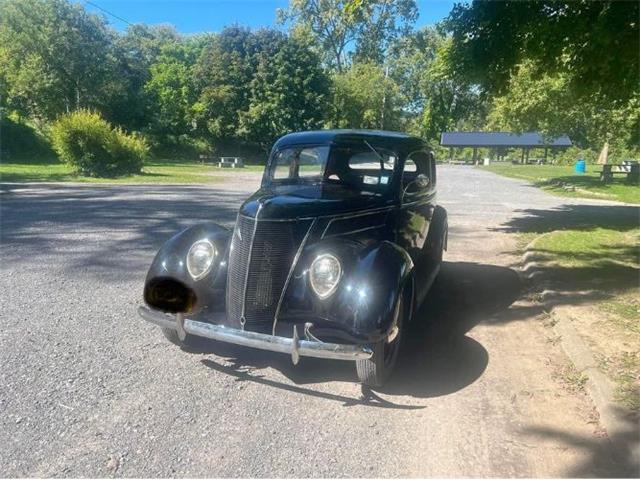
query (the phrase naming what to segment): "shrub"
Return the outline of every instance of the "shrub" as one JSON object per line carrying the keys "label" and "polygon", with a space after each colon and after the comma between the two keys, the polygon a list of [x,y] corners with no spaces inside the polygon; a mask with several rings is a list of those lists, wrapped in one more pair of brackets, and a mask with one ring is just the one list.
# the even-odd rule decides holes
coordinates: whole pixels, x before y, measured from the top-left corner
{"label": "shrub", "polygon": [[573,146],[566,149],[561,150],[554,155],[550,155],[551,162],[558,165],[574,165],[580,158],[590,164],[595,163],[598,157],[599,153],[589,149],[583,149]]}
{"label": "shrub", "polygon": [[80,110],[62,116],[52,125],[51,132],[52,143],[61,160],[71,166],[76,173],[87,176],[110,177],[141,172],[144,161],[148,154],[149,148],[145,140],[138,136],[127,134],[119,128],[114,128],[97,113],[84,110]]}

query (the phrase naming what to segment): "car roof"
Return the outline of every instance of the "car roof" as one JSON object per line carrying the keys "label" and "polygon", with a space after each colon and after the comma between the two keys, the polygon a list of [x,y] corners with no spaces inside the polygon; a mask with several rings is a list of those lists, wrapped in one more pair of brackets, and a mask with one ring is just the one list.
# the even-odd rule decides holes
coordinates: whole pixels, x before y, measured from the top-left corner
{"label": "car roof", "polygon": [[278,140],[274,145],[274,151],[287,146],[306,144],[329,144],[347,142],[361,140],[366,140],[374,144],[381,146],[386,146],[395,150],[408,151],[423,148],[428,146],[422,139],[399,132],[379,130],[355,129],[335,129],[331,130],[319,130],[298,132],[285,135]]}

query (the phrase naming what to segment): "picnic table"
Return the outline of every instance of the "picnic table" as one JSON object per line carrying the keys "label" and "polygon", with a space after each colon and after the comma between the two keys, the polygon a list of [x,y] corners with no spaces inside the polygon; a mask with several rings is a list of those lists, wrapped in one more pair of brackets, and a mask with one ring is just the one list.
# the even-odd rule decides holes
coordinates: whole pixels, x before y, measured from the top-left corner
{"label": "picnic table", "polygon": [[217,163],[218,168],[244,168],[244,164],[241,157],[219,157],[208,154],[200,154],[199,158],[202,164],[210,162],[213,163]]}
{"label": "picnic table", "polygon": [[239,157],[219,157],[220,159],[218,163],[218,168],[244,168],[243,160]]}
{"label": "picnic table", "polygon": [[628,183],[639,183],[640,177],[640,163],[636,161],[625,161],[620,164],[606,164],[602,165],[602,171],[600,171],[600,179],[603,183],[607,183],[611,182],[616,174],[625,175]]}

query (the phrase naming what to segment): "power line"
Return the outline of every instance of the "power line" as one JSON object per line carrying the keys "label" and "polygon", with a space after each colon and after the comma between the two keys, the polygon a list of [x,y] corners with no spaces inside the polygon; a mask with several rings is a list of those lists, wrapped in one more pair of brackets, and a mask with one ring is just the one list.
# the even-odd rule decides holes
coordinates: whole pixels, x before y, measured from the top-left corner
{"label": "power line", "polygon": [[107,10],[92,2],[88,0],[84,0],[85,3],[91,5],[96,8],[105,13],[127,24],[128,25],[133,26],[133,24],[125,19]]}

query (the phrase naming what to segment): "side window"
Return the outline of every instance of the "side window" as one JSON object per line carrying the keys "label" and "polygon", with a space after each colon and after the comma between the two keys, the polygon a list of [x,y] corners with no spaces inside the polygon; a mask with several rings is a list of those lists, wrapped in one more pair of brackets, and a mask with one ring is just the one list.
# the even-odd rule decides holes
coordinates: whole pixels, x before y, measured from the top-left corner
{"label": "side window", "polygon": [[[349,167],[354,170],[381,170],[381,162],[379,157],[374,152],[366,151],[364,152],[360,152],[355,154],[349,158],[348,163]],[[382,169],[393,171],[395,164],[395,155],[380,149],[378,155],[382,156]]]}
{"label": "side window", "polygon": [[405,187],[415,180],[418,175],[422,174],[428,177],[433,182],[433,175],[434,171],[431,165],[432,163],[432,156],[430,152],[419,151],[421,152],[415,152],[409,155],[405,161],[402,178],[403,187]]}

